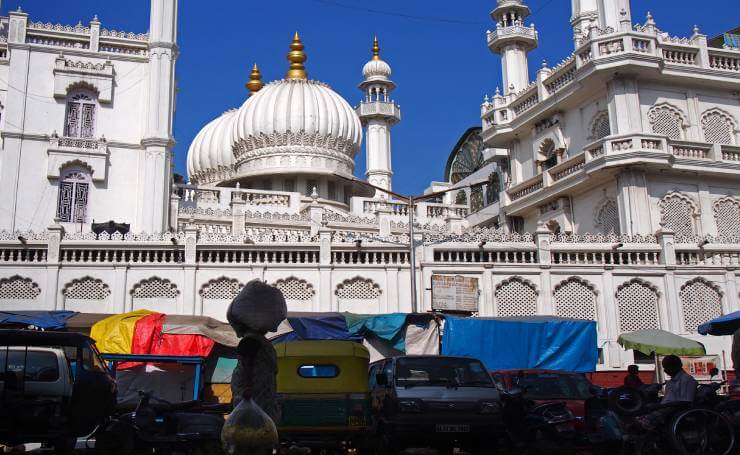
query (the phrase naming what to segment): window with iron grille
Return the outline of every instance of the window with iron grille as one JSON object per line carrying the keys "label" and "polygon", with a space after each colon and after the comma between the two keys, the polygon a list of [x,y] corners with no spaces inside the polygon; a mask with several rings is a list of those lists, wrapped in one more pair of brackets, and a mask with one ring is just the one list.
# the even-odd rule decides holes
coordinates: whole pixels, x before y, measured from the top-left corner
{"label": "window with iron grille", "polygon": [[327,196],[329,200],[336,200],[336,186],[334,182],[328,182],[328,194]]}
{"label": "window with iron grille", "polygon": [[95,129],[96,104],[94,98],[86,93],[77,93],[72,96],[67,103],[67,107],[65,123],[64,135],[68,137],[90,138],[94,137]]}
{"label": "window with iron grille", "polygon": [[59,184],[59,192],[56,217],[62,222],[75,223],[82,223],[86,222],[90,183],[90,175],[81,171],[74,171],[65,175]]}
{"label": "window with iron grille", "polygon": [[311,179],[306,181],[306,195],[310,197],[313,193],[315,187],[317,194],[319,190],[318,188],[318,184],[317,180],[316,180]]}
{"label": "window with iron grille", "polygon": [[290,192],[294,192],[295,190],[295,180],[291,179],[286,179],[284,182],[283,187],[283,191]]}

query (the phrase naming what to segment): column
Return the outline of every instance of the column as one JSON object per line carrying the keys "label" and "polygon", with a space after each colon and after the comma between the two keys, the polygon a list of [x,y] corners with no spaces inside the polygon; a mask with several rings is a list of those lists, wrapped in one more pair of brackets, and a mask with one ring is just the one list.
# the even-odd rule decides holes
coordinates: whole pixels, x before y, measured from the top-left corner
{"label": "column", "polygon": [[127,280],[128,266],[118,266],[114,268],[115,276],[115,281],[113,299],[113,312],[123,313],[132,311],[132,300],[129,298],[127,286],[128,286]]}
{"label": "column", "polygon": [[233,197],[230,204],[232,215],[232,235],[237,236],[245,233],[245,211],[246,201],[244,201],[243,196],[239,193],[233,193]]}
{"label": "column", "polygon": [[643,130],[638,88],[636,78],[616,77],[607,83],[607,90],[608,108],[612,135],[620,134],[641,133]]}
{"label": "column", "polygon": [[385,293],[385,307],[380,310],[387,313],[398,312],[401,312],[400,303],[400,299],[398,283],[398,277],[400,268],[396,267],[389,267],[386,268],[386,284],[387,290]]}
{"label": "column", "polygon": [[20,164],[23,146],[23,135],[25,127],[27,92],[29,75],[30,57],[29,47],[25,43],[28,14],[18,11],[11,11],[9,17],[8,48],[11,56],[8,69],[7,84],[14,89],[7,91],[6,108],[3,113],[4,121],[2,166],[0,168],[0,195],[0,230],[14,231],[18,226],[16,215],[18,191],[23,184],[20,179]]}
{"label": "column", "polygon": [[180,196],[176,194],[174,187],[171,192],[170,201],[170,206],[169,225],[173,232],[178,232],[179,227],[179,223],[178,216],[179,212]]}
{"label": "column", "polygon": [[647,183],[644,172],[627,168],[619,175],[617,181],[618,190],[617,199],[620,215],[620,229],[623,234],[633,235],[636,234],[650,234],[654,233],[653,223],[651,211],[650,198],[647,189]]}
{"label": "column", "polygon": [[184,265],[183,292],[182,304],[183,306],[181,314],[188,314],[198,316],[203,316],[203,299],[198,296],[196,291],[196,265]]}
{"label": "column", "polygon": [[603,322],[607,336],[608,344],[602,347],[609,367],[614,368],[619,368],[623,364],[621,359],[622,351],[616,342],[620,332],[618,324],[618,310],[616,300],[614,295],[615,289],[614,284],[613,273],[611,269],[606,269],[602,275],[603,283],[602,303],[604,308],[604,312],[605,319]]}
{"label": "column", "polygon": [[681,321],[680,306],[676,283],[675,272],[670,269],[664,275],[665,298],[663,300],[665,307],[663,317],[660,319],[669,325],[663,329],[676,333],[680,333],[684,332]]}
{"label": "column", "polygon": [[47,259],[45,299],[46,308],[57,310],[64,310],[63,300],[60,296],[58,280],[59,280],[60,265],[60,249],[61,243],[64,233],[64,228],[58,223],[48,227]]}
{"label": "column", "polygon": [[145,112],[145,133],[142,143],[144,150],[139,167],[141,179],[140,186],[138,217],[134,230],[144,232],[161,232],[166,230],[171,174],[172,122],[174,110],[174,96],[175,92],[174,69],[178,51],[176,43],[177,35],[177,0],[152,0],[150,14],[148,95]]}

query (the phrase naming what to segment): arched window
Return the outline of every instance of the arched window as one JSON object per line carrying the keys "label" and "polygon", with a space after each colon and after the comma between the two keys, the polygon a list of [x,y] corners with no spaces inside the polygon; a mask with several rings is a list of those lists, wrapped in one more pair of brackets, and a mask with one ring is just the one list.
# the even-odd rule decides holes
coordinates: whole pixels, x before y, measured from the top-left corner
{"label": "arched window", "polygon": [[57,217],[61,222],[79,223],[83,223],[87,221],[87,210],[88,206],[90,183],[91,180],[89,172],[78,170],[72,170],[65,174],[59,184],[59,193],[57,207]]}
{"label": "arched window", "polygon": [[695,230],[694,217],[696,213],[696,209],[692,200],[686,196],[680,193],[672,192],[663,197],[658,204],[660,209],[661,217],[661,222],[664,227],[673,231],[678,239],[687,239],[695,236]]}
{"label": "arched window", "polygon": [[292,276],[287,278],[278,280],[272,285],[281,291],[286,301],[310,301],[316,293],[312,285],[305,280],[303,280]]}
{"label": "arched window", "polygon": [[740,201],[730,196],[726,196],[714,202],[714,214],[718,235],[723,238],[740,240]]}
{"label": "arched window", "polygon": [[706,112],[702,115],[701,123],[705,141],[710,143],[727,144],[731,145],[735,143],[735,123],[731,116],[724,112],[718,109],[713,109]]}
{"label": "arched window", "polygon": [[498,308],[498,316],[502,317],[517,316],[532,316],[537,314],[537,302],[538,292],[535,285],[528,280],[515,276],[500,283],[496,288],[494,294]]}
{"label": "arched window", "polygon": [[95,131],[96,103],[94,97],[86,92],[78,92],[72,94],[67,103],[67,108],[65,122],[64,135],[68,137],[89,138],[94,137]]}
{"label": "arched window", "polygon": [[686,332],[696,332],[699,325],[722,315],[722,294],[718,287],[713,283],[700,277],[691,280],[681,287],[679,294],[682,305],[684,324]]}
{"label": "arched window", "polygon": [[620,225],[619,212],[617,204],[614,200],[607,200],[597,209],[595,217],[595,226],[602,234],[620,234]]}
{"label": "arched window", "polygon": [[559,163],[561,150],[556,150],[556,144],[550,139],[546,139],[540,145],[538,153],[538,162],[539,172],[543,172],[555,166]]}
{"label": "arched window", "polygon": [[456,193],[455,204],[462,205],[467,205],[467,195],[465,191],[464,190],[460,190]]}
{"label": "arched window", "polygon": [[660,329],[659,312],[658,308],[659,296],[657,288],[651,284],[637,278],[634,278],[618,287],[616,294],[619,319],[619,327],[621,332],[627,332],[646,329]]}
{"label": "arched window", "polygon": [[486,187],[486,204],[491,205],[499,200],[499,194],[501,190],[500,179],[498,173],[494,172],[489,175],[488,181]]}
{"label": "arched window", "polygon": [[591,122],[590,131],[590,135],[589,139],[595,141],[603,138],[611,134],[611,130],[609,116],[608,111],[602,111],[597,113],[594,117]]}
{"label": "arched window", "polygon": [[652,107],[648,112],[648,116],[652,129],[653,133],[657,134],[664,135],[671,139],[682,139],[683,133],[685,123],[681,112],[676,108],[667,104],[661,104]]}
{"label": "arched window", "polygon": [[555,286],[553,294],[556,315],[560,317],[591,320],[596,320],[596,290],[592,284],[577,277],[571,277]]}
{"label": "arched window", "polygon": [[481,210],[484,206],[482,186],[478,185],[471,188],[470,201],[470,210],[473,212],[477,212]]}

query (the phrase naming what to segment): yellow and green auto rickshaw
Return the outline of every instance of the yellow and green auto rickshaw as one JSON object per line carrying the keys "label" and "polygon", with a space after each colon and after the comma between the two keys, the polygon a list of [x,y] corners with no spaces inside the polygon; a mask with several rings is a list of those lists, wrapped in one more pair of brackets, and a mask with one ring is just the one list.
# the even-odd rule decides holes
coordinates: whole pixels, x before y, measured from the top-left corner
{"label": "yellow and green auto rickshaw", "polygon": [[370,423],[370,404],[368,378],[369,351],[359,343],[347,341],[300,341],[275,345],[278,361],[278,397],[282,413],[278,426],[282,444],[316,449],[349,447],[362,448],[368,445],[367,433]]}

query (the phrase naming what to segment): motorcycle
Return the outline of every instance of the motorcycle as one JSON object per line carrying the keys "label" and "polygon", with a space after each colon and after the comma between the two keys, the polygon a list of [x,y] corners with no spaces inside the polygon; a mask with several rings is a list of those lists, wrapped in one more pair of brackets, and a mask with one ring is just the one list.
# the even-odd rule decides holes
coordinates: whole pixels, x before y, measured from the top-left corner
{"label": "motorcycle", "polygon": [[533,454],[568,454],[573,453],[574,442],[576,438],[575,416],[563,402],[555,402],[539,404],[525,398],[523,390],[514,389],[508,392],[502,393],[503,411],[504,419],[507,424],[512,453]]}
{"label": "motorcycle", "polygon": [[147,452],[162,455],[181,454],[192,455],[224,455],[221,445],[221,431],[223,426],[225,409],[223,405],[204,406],[198,400],[180,403],[172,403],[155,397],[150,393],[139,391],[140,400],[134,411],[112,418],[95,436],[95,451],[102,454],[125,455]]}

